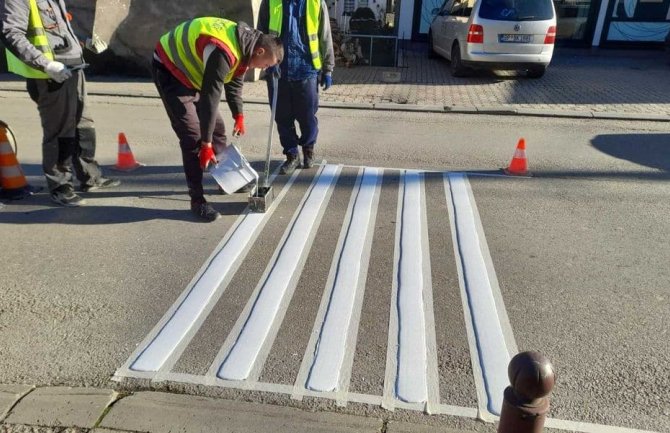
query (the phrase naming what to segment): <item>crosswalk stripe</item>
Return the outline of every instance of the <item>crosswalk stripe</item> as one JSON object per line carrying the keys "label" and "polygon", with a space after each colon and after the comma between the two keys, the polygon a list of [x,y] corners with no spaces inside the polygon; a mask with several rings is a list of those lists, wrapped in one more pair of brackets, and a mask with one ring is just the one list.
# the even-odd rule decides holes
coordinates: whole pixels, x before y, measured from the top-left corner
{"label": "crosswalk stripe", "polygon": [[[277,196],[273,206],[264,214],[252,213],[247,210],[240,216],[184,291],[143,342],[120,370],[126,369],[153,374],[161,370],[170,370],[208,315],[224,291],[266,223],[297,177],[297,173],[290,178]],[[276,178],[277,170],[273,175],[272,179]]]}
{"label": "crosswalk stripe", "polygon": [[[374,168],[365,168],[358,178],[353,190],[331,266],[330,272],[315,325],[303,359],[300,372],[296,381],[296,395],[305,387],[310,390],[324,392],[340,392],[342,398],[348,390],[366,279],[382,176],[382,170]],[[308,371],[310,377],[305,381]]]}
{"label": "crosswalk stripe", "polygon": [[[432,291],[429,260],[427,249],[428,244],[425,211],[425,193],[423,185],[423,175],[416,171],[407,171],[402,174],[399,191],[394,272],[387,356],[387,370],[385,379],[384,406],[390,409],[398,405],[393,398],[406,403],[429,403],[429,394],[434,400],[435,384],[431,382],[429,391],[429,376],[434,383],[437,373],[428,371],[436,367],[436,362],[428,359],[435,357],[434,348],[434,335],[428,336],[426,330],[427,322],[426,307],[427,293]],[[428,353],[430,338],[433,353]],[[432,310],[432,295],[430,305]]]}
{"label": "crosswalk stripe", "polygon": [[259,375],[291,299],[322,216],[342,167],[334,165],[325,165],[317,177],[296,211],[255,292],[235,327],[240,333],[232,332],[210,369],[210,373],[215,371],[218,378],[229,380],[255,380]]}
{"label": "crosswalk stripe", "polygon": [[508,384],[507,366],[511,358],[495,300],[490,277],[480,242],[473,203],[470,197],[470,187],[465,174],[445,174],[444,182],[454,234],[454,246],[461,285],[466,323],[469,335],[471,353],[481,412],[485,416],[487,412],[496,415],[500,414],[504,390]]}

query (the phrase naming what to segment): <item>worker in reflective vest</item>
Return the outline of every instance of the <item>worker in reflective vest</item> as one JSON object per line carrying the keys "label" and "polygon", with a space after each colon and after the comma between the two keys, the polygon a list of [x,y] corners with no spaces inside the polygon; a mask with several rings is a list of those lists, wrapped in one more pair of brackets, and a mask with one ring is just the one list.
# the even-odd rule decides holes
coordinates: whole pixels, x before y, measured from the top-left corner
{"label": "worker in reflective vest", "polygon": [[37,103],[43,130],[43,167],[52,201],[64,206],[80,206],[84,200],[74,192],[73,169],[80,183],[80,190],[86,192],[119,185],[120,181],[103,177],[101,170],[95,159],[96,138],[93,120],[88,113],[86,106],[85,78],[82,69],[84,65],[82,45],[96,52],[88,42],[84,44],[78,40],[69,22],[69,15],[63,0],[3,0],[0,4],[0,37],[5,45],[8,67],[10,71],[27,79],[27,88],[31,98]]}
{"label": "worker in reflective vest", "polygon": [[245,71],[254,68],[267,68],[275,65],[282,60],[284,53],[281,40],[262,33],[241,22],[237,23],[221,18],[204,17],[191,20],[183,23],[162,37],[155,48],[152,71],[155,83],[180,144],[185,173],[191,201],[191,210],[201,220],[210,222],[219,218],[220,214],[205,200],[202,182],[204,170],[210,162],[217,163],[215,155],[220,153],[227,144],[227,140],[224,123],[218,108],[221,95],[224,91],[235,122],[232,134],[245,134],[242,95]]}
{"label": "worker in reflective vest", "polygon": [[[279,36],[284,44],[286,55],[276,71],[280,76],[275,120],[286,160],[279,171],[283,174],[290,174],[300,166],[298,146],[302,146],[303,154],[302,168],[312,168],[314,159],[314,150],[318,135],[318,121],[316,115],[319,103],[319,81],[325,91],[332,85],[332,74],[335,62],[328,10],[324,0],[262,0],[259,13],[259,29],[264,32]],[[268,80],[268,90],[271,101],[273,96],[272,80]],[[300,128],[301,136],[297,135],[296,121]]]}

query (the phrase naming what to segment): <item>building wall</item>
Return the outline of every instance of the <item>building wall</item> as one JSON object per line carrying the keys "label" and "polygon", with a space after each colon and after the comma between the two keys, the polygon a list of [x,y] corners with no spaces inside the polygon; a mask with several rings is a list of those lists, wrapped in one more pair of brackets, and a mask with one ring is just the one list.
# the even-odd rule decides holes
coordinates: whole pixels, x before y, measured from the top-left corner
{"label": "building wall", "polygon": [[608,44],[639,42],[663,42],[670,29],[670,0],[607,0],[608,7],[605,12],[603,33],[601,39],[601,44]]}

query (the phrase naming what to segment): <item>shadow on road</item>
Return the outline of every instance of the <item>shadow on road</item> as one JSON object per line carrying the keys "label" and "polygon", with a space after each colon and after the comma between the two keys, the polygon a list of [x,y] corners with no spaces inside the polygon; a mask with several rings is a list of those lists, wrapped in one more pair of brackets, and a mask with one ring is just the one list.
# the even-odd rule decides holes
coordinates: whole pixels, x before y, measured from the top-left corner
{"label": "shadow on road", "polygon": [[616,134],[598,135],[592,142],[593,147],[602,152],[618,159],[626,160],[644,166],[665,171],[670,173],[670,133],[668,134]]}

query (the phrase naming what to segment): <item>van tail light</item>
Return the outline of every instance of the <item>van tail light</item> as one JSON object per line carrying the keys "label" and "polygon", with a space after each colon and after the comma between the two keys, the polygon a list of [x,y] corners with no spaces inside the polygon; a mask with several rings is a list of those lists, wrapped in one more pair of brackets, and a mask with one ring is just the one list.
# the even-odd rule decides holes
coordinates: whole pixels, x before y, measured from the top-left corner
{"label": "van tail light", "polygon": [[550,26],[545,37],[544,44],[548,45],[553,44],[555,43],[556,37],[556,26]]}
{"label": "van tail light", "polygon": [[476,43],[480,44],[484,43],[484,30],[482,25],[471,24],[469,28],[467,39],[467,43]]}

